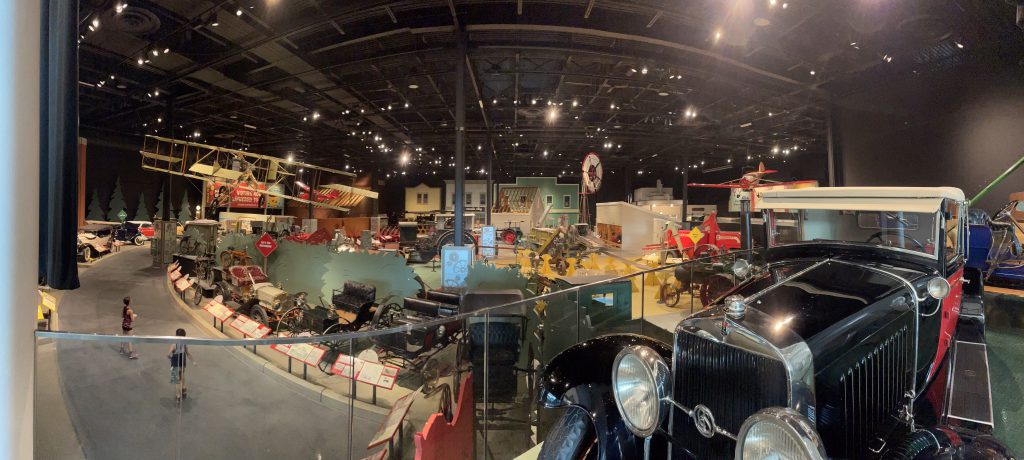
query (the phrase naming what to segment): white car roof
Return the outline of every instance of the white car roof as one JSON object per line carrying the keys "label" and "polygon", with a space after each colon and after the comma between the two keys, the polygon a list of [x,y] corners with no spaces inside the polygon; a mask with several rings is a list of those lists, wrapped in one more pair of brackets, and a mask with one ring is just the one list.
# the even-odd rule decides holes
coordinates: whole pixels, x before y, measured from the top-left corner
{"label": "white car roof", "polygon": [[964,193],[960,189],[951,187],[822,187],[817,188],[767,190],[758,194],[756,206],[760,209],[814,209],[837,210],[886,211],[897,211],[931,213],[938,211],[943,199],[966,202]]}

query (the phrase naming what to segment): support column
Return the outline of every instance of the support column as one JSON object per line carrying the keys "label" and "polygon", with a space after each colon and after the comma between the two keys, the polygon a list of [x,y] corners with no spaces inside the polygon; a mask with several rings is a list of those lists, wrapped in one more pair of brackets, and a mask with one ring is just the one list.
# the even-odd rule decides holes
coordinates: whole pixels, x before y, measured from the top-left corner
{"label": "support column", "polygon": [[[166,221],[171,220],[171,209],[173,205],[173,199],[171,195],[172,189],[171,181],[173,180],[174,175],[168,175],[164,184],[164,205],[160,219]],[[171,139],[175,139],[174,130],[174,100],[173,96],[169,96],[166,100],[165,105],[166,114],[164,115],[166,136]],[[170,148],[175,148],[172,143]]]}
{"label": "support column", "polygon": [[467,45],[466,31],[460,26],[457,34],[458,54],[456,58],[457,66],[455,104],[455,132],[456,140],[454,189],[455,187],[454,218],[454,246],[463,246],[463,216],[465,212],[465,114],[465,84]]}
{"label": "support column", "polygon": [[831,109],[827,116],[827,140],[827,162],[828,184],[832,188],[837,185],[836,170],[836,160],[834,147],[833,118],[833,112]]}
{"label": "support column", "polygon": [[[493,182],[493,158],[497,153],[492,151],[490,155],[488,155],[487,166],[487,176],[486,207],[485,221],[486,225],[492,225],[491,216],[493,204],[494,183]],[[490,143],[490,137],[488,133],[488,140]]]}
{"label": "support column", "polygon": [[[4,293],[4,316],[8,325],[6,333],[0,335],[0,416],[0,458],[22,459],[33,458],[33,408],[35,307],[38,301],[36,290],[39,257],[40,169],[41,107],[40,103],[42,50],[41,35],[47,16],[42,16],[42,1],[0,1],[0,62],[7,62],[8,70],[0,79],[0,155],[6,166],[0,169],[0,214],[16,220],[18,224],[9,226],[9,234],[0,240],[0,292]],[[75,2],[65,2],[66,14],[72,15],[71,23],[77,12]]]}
{"label": "support column", "polygon": [[688,217],[687,206],[689,205],[688,192],[689,188],[688,186],[690,173],[689,172],[689,168],[688,157],[686,157],[684,161],[686,162],[683,167],[684,171],[682,185],[682,204],[683,208],[681,211],[682,220],[685,226],[687,222]]}

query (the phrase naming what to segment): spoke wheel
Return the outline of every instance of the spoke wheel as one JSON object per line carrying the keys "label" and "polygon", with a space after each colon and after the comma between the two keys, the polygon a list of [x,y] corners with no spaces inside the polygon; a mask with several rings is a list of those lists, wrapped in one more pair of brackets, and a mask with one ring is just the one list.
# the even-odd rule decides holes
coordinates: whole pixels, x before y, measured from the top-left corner
{"label": "spoke wheel", "polygon": [[660,288],[659,296],[662,302],[668,307],[675,307],[678,303],[680,299],[680,290],[674,281],[662,285]]}
{"label": "spoke wheel", "polygon": [[703,306],[708,306],[735,286],[735,280],[729,275],[721,273],[717,273],[709,276],[701,286],[700,297]]}
{"label": "spoke wheel", "polygon": [[203,299],[202,289],[197,282],[194,286],[194,290],[193,303],[198,306],[199,306]]}
{"label": "spoke wheel", "polygon": [[252,306],[250,313],[250,317],[254,320],[264,325],[268,325],[268,317],[262,306],[258,304]]}

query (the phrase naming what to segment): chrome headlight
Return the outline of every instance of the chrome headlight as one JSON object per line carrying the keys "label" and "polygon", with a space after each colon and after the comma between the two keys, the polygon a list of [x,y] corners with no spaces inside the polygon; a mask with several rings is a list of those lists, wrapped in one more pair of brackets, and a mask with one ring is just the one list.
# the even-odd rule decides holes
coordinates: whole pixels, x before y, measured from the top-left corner
{"label": "chrome headlight", "polygon": [[823,445],[811,422],[791,408],[765,408],[746,419],[740,429],[735,454],[736,460],[757,460],[778,458],[800,460],[819,460],[827,458]]}
{"label": "chrome headlight", "polygon": [[942,300],[949,295],[951,288],[950,284],[946,279],[936,276],[928,281],[926,286],[928,295],[935,299]]}
{"label": "chrome headlight", "polygon": [[632,346],[621,350],[614,361],[612,380],[614,401],[627,427],[637,436],[646,438],[654,432],[668,411],[668,403],[663,401],[668,395],[671,386],[669,368],[658,352],[648,346]]}
{"label": "chrome headlight", "polygon": [[732,264],[732,272],[737,278],[742,280],[747,278],[751,271],[751,267],[750,263],[746,259],[739,258]]}

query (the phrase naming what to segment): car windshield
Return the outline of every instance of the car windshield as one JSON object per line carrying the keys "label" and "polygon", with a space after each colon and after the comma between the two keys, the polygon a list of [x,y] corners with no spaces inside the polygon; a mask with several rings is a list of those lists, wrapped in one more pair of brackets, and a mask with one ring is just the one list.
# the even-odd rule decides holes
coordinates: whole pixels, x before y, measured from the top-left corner
{"label": "car windshield", "polygon": [[932,257],[937,257],[938,251],[935,243],[938,232],[936,224],[937,213],[926,213],[882,211],[822,210],[809,210],[767,211],[769,216],[775,219],[774,233],[771,239],[771,247],[799,243],[826,242],[835,242],[882,246],[904,251],[923,254]]}

